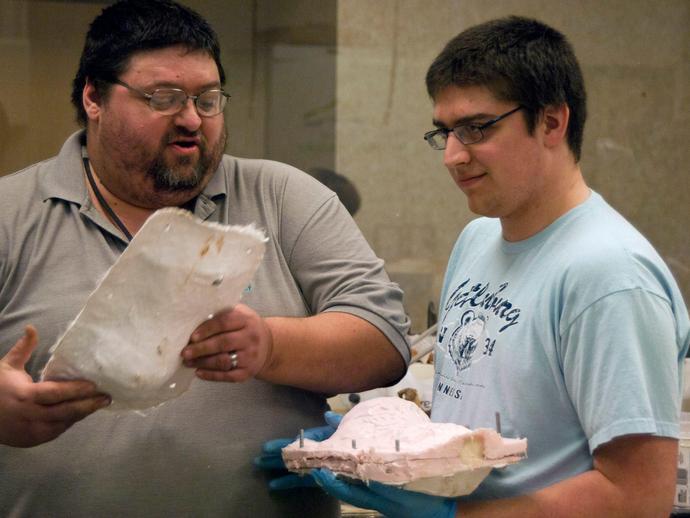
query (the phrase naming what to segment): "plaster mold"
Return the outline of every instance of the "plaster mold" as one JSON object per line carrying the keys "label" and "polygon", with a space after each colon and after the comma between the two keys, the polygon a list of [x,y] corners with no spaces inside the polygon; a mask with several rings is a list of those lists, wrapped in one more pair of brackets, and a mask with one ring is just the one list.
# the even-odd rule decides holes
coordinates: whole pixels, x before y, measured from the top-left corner
{"label": "plaster mold", "polygon": [[283,449],[282,455],[288,470],[305,474],[309,469],[324,467],[341,476],[366,481],[372,480],[434,495],[453,497],[471,493],[488,474],[492,468],[500,468],[526,457],[527,439],[502,438],[496,431],[489,429],[477,429],[473,431],[456,424],[431,422],[426,414],[412,402],[394,397],[383,397],[368,400],[357,405],[345,415],[337,430],[329,439],[319,442],[306,439],[298,439]]}
{"label": "plaster mold", "polygon": [[266,237],[252,226],[239,227],[203,222],[187,211],[171,208],[157,211],[145,223],[87,300],[83,308],[64,334],[51,348],[52,355],[42,374],[42,380],[88,379],[112,397],[111,409],[145,409],[181,395],[188,387],[194,377],[194,370],[183,366],[180,354],[194,329],[213,314],[237,304],[263,257]]}

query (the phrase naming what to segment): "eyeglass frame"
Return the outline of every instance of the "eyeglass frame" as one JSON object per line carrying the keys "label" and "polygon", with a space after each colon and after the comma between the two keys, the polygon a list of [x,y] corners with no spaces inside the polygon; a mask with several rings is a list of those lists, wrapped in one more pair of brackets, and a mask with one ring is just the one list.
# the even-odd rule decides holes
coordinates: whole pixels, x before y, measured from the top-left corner
{"label": "eyeglass frame", "polygon": [[[523,108],[525,107],[519,104],[518,106],[505,113],[479,125],[475,124],[460,124],[450,129],[448,128],[439,128],[429,131],[424,134],[424,138],[432,149],[437,150],[445,150],[449,134],[453,133],[456,138],[465,145],[475,144],[483,140],[486,136],[484,131],[500,121]],[[471,128],[475,131],[478,131],[480,136],[478,139],[466,142],[461,135],[456,131],[460,128]],[[437,147],[432,144],[432,138],[440,134],[444,135],[444,147]]]}
{"label": "eyeglass frame", "polygon": [[[181,111],[187,103],[188,99],[192,99],[197,114],[201,117],[215,117],[223,112],[226,104],[231,95],[220,88],[212,88],[197,95],[190,95],[180,88],[156,88],[153,92],[149,93],[132,86],[121,80],[116,79],[107,82],[114,84],[117,84],[143,96],[148,102],[149,107],[155,112],[168,116],[175,115]],[[154,94],[159,91],[171,91],[180,92],[186,96],[184,102],[180,104],[178,109],[174,112],[170,113],[163,113],[165,110],[159,110],[153,107],[151,104]],[[202,114],[199,110],[197,103],[197,101],[203,94],[217,90],[226,100],[221,102],[224,106],[216,113],[212,115]]]}

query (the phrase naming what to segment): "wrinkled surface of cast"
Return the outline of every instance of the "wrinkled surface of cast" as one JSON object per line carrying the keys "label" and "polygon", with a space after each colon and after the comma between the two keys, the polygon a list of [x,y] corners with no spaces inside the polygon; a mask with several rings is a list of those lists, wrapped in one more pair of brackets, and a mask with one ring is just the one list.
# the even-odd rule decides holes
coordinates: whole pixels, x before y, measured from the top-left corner
{"label": "wrinkled surface of cast", "polygon": [[111,409],[146,409],[178,396],[186,390],[194,377],[194,370],[183,366],[180,354],[194,329],[212,314],[235,305],[248,285],[263,256],[266,237],[252,226],[240,227],[203,222],[187,211],[172,208],[159,210],[150,217],[87,300],[82,310],[63,335],[51,348],[52,355],[42,374],[42,379],[86,379],[92,381],[104,392],[112,397]]}
{"label": "wrinkled surface of cast", "polygon": [[433,423],[415,403],[394,397],[381,397],[360,403],[347,413],[333,436],[322,442],[298,439],[282,450],[283,458],[288,469],[297,472],[304,472],[311,468],[325,467],[337,474],[365,481],[373,480],[439,496],[459,496],[471,493],[494,467],[501,467],[518,461],[526,456],[527,440],[503,438],[496,431],[489,429],[470,430],[462,426],[451,423]]}

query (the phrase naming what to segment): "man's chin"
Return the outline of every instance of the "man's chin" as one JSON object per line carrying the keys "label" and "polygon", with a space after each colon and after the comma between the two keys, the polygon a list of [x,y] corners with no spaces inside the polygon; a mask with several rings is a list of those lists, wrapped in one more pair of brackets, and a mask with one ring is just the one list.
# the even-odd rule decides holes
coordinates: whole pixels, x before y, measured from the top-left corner
{"label": "man's chin", "polygon": [[222,155],[220,151],[210,154],[206,152],[195,153],[187,156],[178,156],[172,157],[163,151],[159,156],[157,161],[152,163],[148,171],[148,177],[152,182],[155,195],[166,199],[187,199],[177,204],[183,204],[199,194],[207,184],[217,168]]}
{"label": "man's chin", "polygon": [[162,193],[167,192],[178,192],[193,191],[203,184],[206,177],[210,176],[211,172],[207,170],[203,173],[199,172],[198,162],[183,164],[178,163],[173,166],[166,164],[165,168],[156,168],[149,172],[149,177],[153,179],[154,189],[158,192]]}

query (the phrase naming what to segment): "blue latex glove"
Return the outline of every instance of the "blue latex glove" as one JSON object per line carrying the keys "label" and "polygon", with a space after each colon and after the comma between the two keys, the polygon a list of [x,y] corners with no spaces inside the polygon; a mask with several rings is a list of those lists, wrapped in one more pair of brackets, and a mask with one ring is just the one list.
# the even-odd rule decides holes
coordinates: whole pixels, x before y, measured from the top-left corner
{"label": "blue latex glove", "polygon": [[[261,469],[268,470],[279,470],[278,476],[270,481],[268,485],[270,490],[282,490],[300,487],[315,487],[316,483],[310,475],[300,475],[288,472],[283,461],[281,453],[282,448],[295,441],[295,438],[281,438],[269,441],[264,444],[262,450],[262,454],[254,459],[254,464]],[[342,415],[328,410],[324,415],[326,425],[321,427],[311,428],[304,431],[304,438],[316,441],[322,441],[330,437],[336,430],[342,418]]]}
{"label": "blue latex glove", "polygon": [[367,484],[351,484],[339,479],[330,471],[326,469],[313,469],[312,476],[318,485],[333,496],[360,508],[375,510],[388,517],[395,518],[455,518],[457,509],[457,502],[453,499],[434,496],[406,490],[372,481]]}

